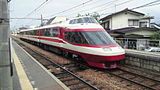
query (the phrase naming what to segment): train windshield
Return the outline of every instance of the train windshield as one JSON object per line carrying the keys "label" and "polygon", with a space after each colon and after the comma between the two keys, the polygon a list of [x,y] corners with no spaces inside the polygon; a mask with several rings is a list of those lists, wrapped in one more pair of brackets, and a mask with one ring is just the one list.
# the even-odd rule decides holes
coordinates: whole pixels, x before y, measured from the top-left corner
{"label": "train windshield", "polygon": [[74,32],[66,32],[65,35],[65,39],[70,42],[72,43],[79,44],[83,44],[98,45],[107,45],[116,44],[116,43],[110,36],[107,32],[103,31],[84,31],[76,32],[78,31]]}
{"label": "train windshield", "polygon": [[89,44],[94,45],[108,45],[116,43],[115,42],[108,34],[107,32],[103,31],[94,31],[90,32],[82,32],[82,33],[88,42]]}
{"label": "train windshield", "polygon": [[69,24],[73,24],[84,23],[99,23],[92,17],[84,17],[82,18],[74,19],[69,22]]}

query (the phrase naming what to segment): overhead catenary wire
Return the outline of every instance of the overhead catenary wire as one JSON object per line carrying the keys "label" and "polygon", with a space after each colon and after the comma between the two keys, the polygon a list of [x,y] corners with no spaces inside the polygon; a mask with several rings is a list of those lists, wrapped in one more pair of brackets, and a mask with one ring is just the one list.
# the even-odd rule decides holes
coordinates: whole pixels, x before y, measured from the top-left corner
{"label": "overhead catenary wire", "polygon": [[[87,5],[92,3],[88,3],[94,0],[89,0],[85,2],[80,4],[67,9],[56,13],[49,16],[52,16],[63,13],[67,12],[74,9],[81,8],[79,7],[84,5],[86,6],[87,3]],[[146,4],[132,8],[129,10],[139,9],[140,8],[152,6],[159,5],[160,3],[158,3],[160,0],[157,0],[150,2]],[[104,9],[100,10],[101,8],[97,11],[93,11],[95,12],[99,12],[97,13],[101,12],[103,13],[100,13],[100,15],[112,14],[114,12],[107,13],[109,12],[104,13],[101,11],[107,10],[105,9],[111,8],[111,7],[107,7],[111,5],[106,6],[107,2],[100,5],[97,5],[97,8],[98,8],[105,5],[107,8],[102,8]],[[116,6],[124,5],[124,4],[129,2],[134,0],[128,0],[123,2],[122,2],[115,5]],[[43,4],[44,2],[42,4],[32,11],[33,13],[32,14],[38,10],[40,7],[41,9],[41,6],[45,5]],[[78,12],[84,11],[88,11],[85,9]],[[45,2],[49,1],[50,0],[46,0]],[[91,10],[92,6],[91,8],[87,8]],[[112,0],[115,1],[119,1],[117,0]],[[96,6],[94,6],[95,7],[96,9]],[[111,6],[113,7],[115,6]],[[33,18],[32,20],[34,20]]]}
{"label": "overhead catenary wire", "polygon": [[45,4],[50,0],[46,0],[43,2],[37,7],[32,11],[25,16],[26,17],[27,17],[34,13],[35,12]]}
{"label": "overhead catenary wire", "polygon": [[[103,4],[101,4],[101,7],[102,7],[102,5],[104,6],[104,5],[108,5],[107,8],[101,10],[98,10],[98,11],[93,11],[94,12],[104,11],[105,10],[115,6],[110,6],[110,5],[112,5],[111,3],[119,0],[114,0]],[[128,0],[121,3],[116,4],[116,6],[120,6],[127,3],[128,3],[135,0]],[[102,14],[99,15],[113,14],[112,13],[108,13],[108,12],[104,14],[103,12]],[[82,10],[78,12],[86,11],[86,9],[85,10]],[[95,7],[94,8],[99,7],[100,5],[97,6]],[[93,9],[93,8],[89,8],[89,10]],[[70,15],[74,13],[71,13]],[[110,6],[109,8],[108,6]],[[109,5],[108,5],[109,4]]]}
{"label": "overhead catenary wire", "polygon": [[[51,0],[45,0],[45,1],[40,4],[40,5],[30,12],[31,13],[26,14],[26,16],[22,17],[25,19],[26,18],[27,19],[27,17],[34,13],[35,12],[43,6],[49,1]],[[34,19],[28,18],[28,19],[33,20],[36,20]],[[20,18],[18,19],[18,18],[14,20],[20,20]],[[21,18],[21,19],[22,19],[23,18]],[[17,23],[17,22],[16,21],[16,23]]]}
{"label": "overhead catenary wire", "polygon": [[148,3],[143,5],[132,8],[131,10],[137,9],[145,7],[152,5],[153,7],[153,3],[154,4],[158,2],[160,2],[160,0],[156,0],[152,2],[150,2]]}
{"label": "overhead catenary wire", "polygon": [[112,8],[110,7],[121,6],[122,5],[130,2],[134,0],[128,0],[126,1],[125,1],[121,3],[117,4],[114,6],[108,7],[104,9],[100,10],[101,11],[105,11],[107,9]]}
{"label": "overhead catenary wire", "polygon": [[[41,20],[41,18],[20,18],[14,17],[16,18],[8,18],[11,19],[27,19],[30,20],[28,19],[33,20]],[[49,20],[47,19],[42,19],[45,20]]]}
{"label": "overhead catenary wire", "polygon": [[[83,11],[92,10],[92,9],[99,8],[99,7],[102,7],[106,5],[110,4],[116,1],[118,1],[118,0],[113,0],[90,8],[92,8],[84,9],[77,12],[76,13],[83,12]],[[70,15],[74,13],[69,14]],[[75,13],[74,14],[75,14]]]}
{"label": "overhead catenary wire", "polygon": [[45,16],[47,17],[51,17],[55,15],[63,13],[71,10],[81,6],[86,4],[94,0],[89,0],[80,4],[67,9],[53,14],[49,16]]}
{"label": "overhead catenary wire", "polygon": [[[132,8],[129,10],[139,9],[140,8],[152,6],[159,5],[160,3],[156,3],[159,2],[160,2],[160,0],[156,0],[152,2],[150,2],[148,3],[143,5]],[[103,13],[99,15],[105,15],[110,13]],[[119,5],[123,5],[121,4],[116,4]],[[112,14],[111,12],[110,14]]]}
{"label": "overhead catenary wire", "polygon": [[154,3],[156,4],[148,5],[147,7],[151,6],[155,6],[160,4],[160,3]]}

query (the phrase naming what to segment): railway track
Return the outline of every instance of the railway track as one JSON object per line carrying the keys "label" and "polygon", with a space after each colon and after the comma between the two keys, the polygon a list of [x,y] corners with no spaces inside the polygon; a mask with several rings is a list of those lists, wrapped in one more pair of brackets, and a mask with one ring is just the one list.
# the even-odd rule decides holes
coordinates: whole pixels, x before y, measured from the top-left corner
{"label": "railway track", "polygon": [[155,80],[158,82],[160,82],[160,73],[155,71],[147,70],[146,70],[136,67],[128,65],[122,65],[124,66],[120,66],[120,68],[131,72],[136,74],[145,76],[147,78]]}
{"label": "railway track", "polygon": [[80,77],[72,72],[75,72],[73,71],[80,70],[80,69],[74,66],[77,65],[73,62],[65,64],[62,65],[58,64],[52,60],[51,60],[47,57],[46,57],[43,55],[27,47],[23,44],[17,41],[16,42],[25,50],[38,61],[53,74],[68,87],[72,90],[78,90],[76,89],[81,90],[100,90],[101,87],[96,87],[96,85],[89,80],[85,80],[81,77]]}
{"label": "railway track", "polygon": [[128,70],[130,69],[127,70],[123,68],[119,67],[120,68],[114,69],[116,70],[104,71],[110,74],[123,79],[131,82],[146,88],[146,89],[153,90],[160,90],[160,80],[157,80],[153,78],[145,76],[139,73],[140,74],[130,71]]}

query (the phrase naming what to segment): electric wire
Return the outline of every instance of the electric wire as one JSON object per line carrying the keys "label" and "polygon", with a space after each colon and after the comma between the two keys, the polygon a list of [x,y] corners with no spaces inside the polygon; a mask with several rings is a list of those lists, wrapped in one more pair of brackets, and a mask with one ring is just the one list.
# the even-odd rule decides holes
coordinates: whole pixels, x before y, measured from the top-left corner
{"label": "electric wire", "polygon": [[49,16],[45,16],[47,17],[51,17],[55,15],[63,13],[71,10],[81,6],[86,4],[94,0],[89,0],[80,4],[67,9],[56,13]]}
{"label": "electric wire", "polygon": [[[114,7],[117,6],[115,7],[120,6],[122,5],[130,2],[134,0],[128,0],[126,1],[125,1],[121,3],[117,4],[114,6],[108,7],[104,9],[100,10],[101,12],[106,10],[107,9],[112,8],[110,7]],[[101,15],[105,15],[104,12],[103,14],[99,14]]]}
{"label": "electric wire", "polygon": [[[79,7],[88,3],[94,0],[89,0],[80,4],[67,9],[56,13],[49,16],[53,16],[59,14],[64,13]],[[159,5],[160,3],[156,3],[160,1],[160,0],[156,0],[151,2],[150,2],[146,4],[135,7],[130,9],[131,10],[139,9],[140,8],[152,6]],[[27,17],[34,13],[35,12],[40,8],[47,2],[50,0],[47,0],[45,1],[36,8],[31,12],[26,15],[25,17]],[[110,0],[110,2],[104,3],[100,5],[98,5],[88,9],[89,10],[90,10],[97,7],[101,7],[109,3],[110,5],[111,2]],[[127,0],[127,1],[114,5],[116,6],[120,6],[127,3],[131,1],[134,1],[132,0]],[[98,10],[98,12],[101,11],[100,12],[104,11],[109,8],[110,8],[112,7],[107,7],[107,8],[100,10]],[[112,13],[102,13],[99,15],[103,15],[110,14]],[[86,11],[88,10],[85,9],[78,12]],[[112,2],[115,1],[119,1],[117,0],[113,0]],[[31,20],[36,20],[34,18]],[[97,11],[93,11],[96,12],[97,12]]]}
{"label": "electric wire", "polygon": [[151,4],[153,4],[160,1],[160,0],[156,0],[152,2],[150,2],[148,3],[143,5],[132,8],[131,10],[137,9],[149,6],[150,5],[154,6]]}
{"label": "electric wire", "polygon": [[[15,17],[17,18],[8,18],[11,19],[18,19],[16,20],[20,19],[24,19],[33,20],[41,20],[41,18],[19,18]],[[49,20],[47,19],[42,19],[45,20]]]}
{"label": "electric wire", "polygon": [[43,2],[37,7],[32,11],[25,16],[26,17],[28,17],[29,16],[35,12],[48,2],[50,0],[46,0]]}
{"label": "electric wire", "polygon": [[104,6],[109,4],[112,5],[110,4],[116,1],[119,1],[117,0],[113,0],[108,2],[92,7],[87,9],[84,9],[80,11],[73,13],[72,13],[68,15],[75,14],[81,12],[90,10],[94,9],[98,7],[99,8],[100,7],[104,7]]}

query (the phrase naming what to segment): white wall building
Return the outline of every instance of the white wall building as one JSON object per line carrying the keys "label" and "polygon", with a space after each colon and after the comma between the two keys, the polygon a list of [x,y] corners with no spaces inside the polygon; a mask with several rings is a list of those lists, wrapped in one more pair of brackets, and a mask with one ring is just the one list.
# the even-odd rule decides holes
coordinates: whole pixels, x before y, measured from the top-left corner
{"label": "white wall building", "polygon": [[150,20],[154,18],[152,17],[146,16],[145,14],[138,12],[127,9],[124,9],[124,10],[114,13],[105,17],[99,20],[103,21],[102,22],[101,25],[107,30],[112,30],[121,28],[132,27],[138,28],[141,27],[150,27]]}

